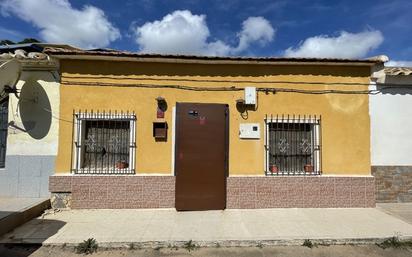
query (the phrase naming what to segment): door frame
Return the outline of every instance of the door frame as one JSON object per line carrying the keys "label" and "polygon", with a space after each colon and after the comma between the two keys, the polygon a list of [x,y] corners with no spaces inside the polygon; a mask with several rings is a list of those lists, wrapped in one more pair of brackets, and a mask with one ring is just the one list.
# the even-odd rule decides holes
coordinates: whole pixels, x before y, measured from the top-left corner
{"label": "door frame", "polygon": [[173,138],[173,153],[174,155],[172,160],[173,162],[173,170],[172,172],[173,176],[177,177],[176,159],[176,155],[178,147],[179,142],[177,137],[178,133],[177,132],[179,128],[179,124],[178,105],[181,104],[205,104],[205,105],[209,104],[213,105],[214,104],[225,105],[225,143],[224,141],[225,147],[225,156],[224,158],[225,162],[224,166],[225,172],[224,188],[225,187],[224,193],[225,203],[224,209],[226,209],[227,201],[227,179],[229,175],[229,144],[230,138],[229,140],[230,135],[229,131],[230,122],[229,118],[230,114],[229,104],[221,103],[210,103],[188,102],[176,102],[175,108],[173,106],[174,116],[173,121],[174,125]]}

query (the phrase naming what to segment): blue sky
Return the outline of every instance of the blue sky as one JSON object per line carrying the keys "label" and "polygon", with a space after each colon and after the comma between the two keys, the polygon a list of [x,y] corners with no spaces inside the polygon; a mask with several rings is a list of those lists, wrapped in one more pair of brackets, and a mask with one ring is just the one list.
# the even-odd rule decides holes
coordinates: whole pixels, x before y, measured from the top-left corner
{"label": "blue sky", "polygon": [[124,1],[100,0],[0,0],[0,39],[20,40],[27,37],[34,37],[47,42],[60,43],[69,43],[82,47],[106,47],[132,51],[193,54],[220,55],[273,56],[300,56],[361,58],[385,53],[392,60],[409,64],[412,59],[412,0],[338,1],[294,0],[260,0],[248,1],[220,0],[216,1],[186,0],[146,0]]}

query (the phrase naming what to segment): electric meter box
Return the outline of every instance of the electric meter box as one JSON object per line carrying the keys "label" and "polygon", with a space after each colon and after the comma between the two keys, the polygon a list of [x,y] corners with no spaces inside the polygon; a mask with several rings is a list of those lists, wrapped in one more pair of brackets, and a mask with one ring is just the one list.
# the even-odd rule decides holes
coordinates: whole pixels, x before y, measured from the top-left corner
{"label": "electric meter box", "polygon": [[240,124],[239,133],[239,137],[245,139],[260,139],[260,124],[258,123],[242,123]]}
{"label": "electric meter box", "polygon": [[256,88],[254,87],[245,87],[244,94],[245,92],[244,100],[245,98],[245,104],[248,105],[256,105]]}

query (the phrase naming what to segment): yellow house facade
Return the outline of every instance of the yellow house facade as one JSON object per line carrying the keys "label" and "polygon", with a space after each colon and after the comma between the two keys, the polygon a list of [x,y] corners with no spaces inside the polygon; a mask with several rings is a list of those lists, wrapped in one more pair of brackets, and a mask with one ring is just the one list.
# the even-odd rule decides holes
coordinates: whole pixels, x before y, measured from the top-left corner
{"label": "yellow house facade", "polygon": [[235,208],[315,207],[369,207],[375,205],[374,180],[371,175],[370,152],[370,129],[368,93],[371,69],[379,60],[286,59],[280,58],[237,58],[143,55],[110,51],[106,52],[70,50],[54,48],[45,51],[59,61],[61,77],[59,140],[55,172],[50,178],[50,191],[61,198],[68,198],[72,208],[175,208],[179,210],[197,210]]}

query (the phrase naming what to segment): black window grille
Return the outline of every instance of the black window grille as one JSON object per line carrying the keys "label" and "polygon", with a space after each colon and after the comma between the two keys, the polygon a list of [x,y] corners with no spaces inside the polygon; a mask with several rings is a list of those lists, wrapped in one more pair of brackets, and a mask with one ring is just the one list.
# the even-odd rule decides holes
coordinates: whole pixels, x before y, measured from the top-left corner
{"label": "black window grille", "polygon": [[265,120],[266,128],[266,175],[321,175],[321,117],[311,116],[279,116],[267,116]]}
{"label": "black window grille", "polygon": [[0,100],[0,168],[4,168],[5,166],[6,152],[7,143],[8,127],[8,96],[7,98]]}
{"label": "black window grille", "polygon": [[127,113],[88,113],[84,112],[74,114],[75,133],[73,138],[75,149],[74,173],[79,174],[133,174],[135,171],[135,125],[136,115]]}

